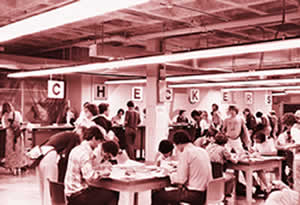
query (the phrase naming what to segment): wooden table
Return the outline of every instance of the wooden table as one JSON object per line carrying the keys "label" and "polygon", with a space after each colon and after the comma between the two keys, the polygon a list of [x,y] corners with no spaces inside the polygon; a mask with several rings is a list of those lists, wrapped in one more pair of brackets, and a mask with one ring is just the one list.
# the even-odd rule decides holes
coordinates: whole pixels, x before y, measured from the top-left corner
{"label": "wooden table", "polygon": [[274,169],[276,177],[277,180],[281,180],[281,176],[282,172],[281,168],[282,160],[285,158],[281,157],[276,157],[264,157],[260,160],[254,161],[244,162],[240,162],[236,164],[230,163],[229,163],[227,168],[232,169],[235,171],[236,184],[238,180],[238,175],[239,171],[244,171],[246,175],[246,200],[247,204],[252,204],[252,198],[253,178],[253,172],[260,170],[270,170]]}
{"label": "wooden table", "polygon": [[[169,177],[163,177],[159,178],[137,179],[102,179],[96,182],[91,182],[89,185],[94,187],[103,188],[111,190],[120,192],[120,196],[119,204],[122,205],[150,205],[151,203],[151,190],[156,189],[160,189],[166,187],[170,185],[170,182]],[[120,197],[121,195],[125,196],[125,199]]]}

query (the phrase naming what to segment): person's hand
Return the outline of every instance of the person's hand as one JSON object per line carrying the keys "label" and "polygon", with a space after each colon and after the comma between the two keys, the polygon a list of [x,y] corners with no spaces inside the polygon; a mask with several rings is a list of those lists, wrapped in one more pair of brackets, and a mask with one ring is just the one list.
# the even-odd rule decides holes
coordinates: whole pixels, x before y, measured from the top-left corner
{"label": "person's hand", "polygon": [[255,152],[255,149],[253,147],[249,147],[248,150],[249,153],[251,154]]}

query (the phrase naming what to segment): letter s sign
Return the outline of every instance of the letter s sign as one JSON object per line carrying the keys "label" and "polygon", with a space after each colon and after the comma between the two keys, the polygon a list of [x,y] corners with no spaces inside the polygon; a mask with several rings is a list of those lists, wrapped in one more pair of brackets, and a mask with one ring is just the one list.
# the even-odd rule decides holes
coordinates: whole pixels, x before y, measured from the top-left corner
{"label": "letter s sign", "polygon": [[48,98],[50,98],[63,99],[64,97],[64,82],[62,81],[57,81],[49,80],[48,83]]}

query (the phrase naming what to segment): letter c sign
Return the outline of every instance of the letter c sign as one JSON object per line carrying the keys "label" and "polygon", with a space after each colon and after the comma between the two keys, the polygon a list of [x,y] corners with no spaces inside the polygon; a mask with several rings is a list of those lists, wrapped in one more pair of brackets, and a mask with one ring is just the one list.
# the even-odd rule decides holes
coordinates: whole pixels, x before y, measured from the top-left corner
{"label": "letter c sign", "polygon": [[62,81],[57,81],[49,80],[48,83],[48,97],[50,98],[63,99],[64,97],[64,82]]}

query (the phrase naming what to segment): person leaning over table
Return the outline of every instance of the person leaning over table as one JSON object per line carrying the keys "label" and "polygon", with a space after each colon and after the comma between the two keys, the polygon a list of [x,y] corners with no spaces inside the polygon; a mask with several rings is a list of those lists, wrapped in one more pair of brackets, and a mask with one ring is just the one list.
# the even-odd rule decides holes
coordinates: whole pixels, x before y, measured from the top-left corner
{"label": "person leaning over table", "polygon": [[179,156],[177,172],[173,173],[169,173],[172,184],[178,184],[180,187],[176,190],[169,191],[161,190],[152,194],[152,205],[165,205],[169,203],[172,204],[177,204],[180,202],[186,202],[192,205],[200,205],[205,204],[206,200],[206,191],[209,183],[212,179],[212,174],[210,160],[208,154],[203,148],[197,147],[191,143],[189,134],[183,130],[177,130],[174,135],[173,140],[179,152],[178,156]]}
{"label": "person leaning over table", "polygon": [[[73,149],[70,154],[69,159],[65,180],[64,182],[65,186],[65,194],[69,205],[84,205],[82,204],[95,205],[103,204],[112,205],[118,203],[119,193],[117,192],[99,188],[90,187],[88,184],[89,181],[98,180],[104,177],[109,176],[111,172],[111,168],[107,168],[107,163],[103,166],[99,165],[97,170],[92,164],[96,164],[95,159],[99,163],[108,159],[112,156],[116,156],[118,152],[119,148],[117,144],[112,141],[108,141],[104,142],[104,136],[97,126],[92,126],[86,130],[84,137],[84,141],[78,146]],[[101,153],[102,159],[98,159],[94,154],[94,149],[103,142]]]}
{"label": "person leaning over table", "polygon": [[162,140],[159,145],[158,152],[155,157],[155,163],[157,166],[161,166],[163,161],[173,161],[178,160],[178,156],[174,152],[174,147],[173,143],[169,140]]}
{"label": "person leaning over table", "polygon": [[40,162],[36,169],[37,173],[37,177],[39,181],[40,185],[40,190],[42,205],[51,205],[51,201],[49,187],[48,179],[55,181],[64,182],[65,172],[66,172],[69,155],[72,149],[80,143],[84,132],[86,128],[79,126],[73,131],[66,131],[58,133],[50,137],[48,141],[44,145],[40,146],[43,153],[48,153],[44,157]]}

